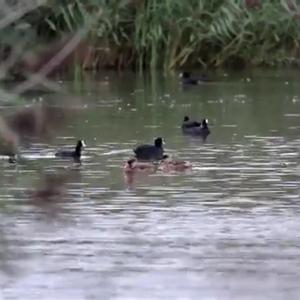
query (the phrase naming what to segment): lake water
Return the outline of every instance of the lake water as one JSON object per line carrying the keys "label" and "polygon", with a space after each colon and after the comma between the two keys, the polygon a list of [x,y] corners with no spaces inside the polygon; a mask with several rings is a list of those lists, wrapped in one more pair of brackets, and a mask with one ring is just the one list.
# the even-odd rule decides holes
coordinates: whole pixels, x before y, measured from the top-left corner
{"label": "lake water", "polygon": [[[299,70],[274,70],[245,73],[217,74],[218,81],[183,89],[176,76],[139,77],[131,73],[120,74],[108,73],[94,77],[88,74],[79,84],[65,79],[59,85],[72,91],[70,97],[80,99],[80,112],[57,136],[50,144],[36,143],[22,151],[24,159],[15,166],[3,159],[0,163],[0,299],[203,299],[208,300],[299,299],[300,291],[300,167],[299,163],[300,143],[300,125]],[[193,169],[186,172],[145,174],[129,179],[124,176],[122,169],[123,162],[133,154],[131,149],[140,143],[151,143],[156,136],[165,137],[166,151],[176,158],[192,161]],[[32,201],[27,192],[39,185],[45,173],[55,173],[62,170],[73,173],[65,192],[57,201]],[[211,134],[205,143],[198,139],[182,135],[180,127],[183,117],[187,114],[197,119],[204,117],[209,119]],[[63,146],[72,146],[82,137],[87,144],[81,164],[54,158],[53,151]],[[17,109],[21,104],[12,106],[5,104],[1,112]],[[47,98],[63,96],[50,94],[41,96]],[[26,101],[30,104],[33,99],[29,97]]]}

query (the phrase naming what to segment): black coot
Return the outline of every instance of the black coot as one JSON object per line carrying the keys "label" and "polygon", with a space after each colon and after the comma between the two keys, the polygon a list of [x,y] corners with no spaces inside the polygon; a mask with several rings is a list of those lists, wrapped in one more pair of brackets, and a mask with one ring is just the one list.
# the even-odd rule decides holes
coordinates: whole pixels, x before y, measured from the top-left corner
{"label": "black coot", "polygon": [[210,81],[208,77],[206,75],[198,76],[192,76],[190,72],[185,71],[181,73],[180,74],[181,83],[185,85],[196,85],[200,84],[204,82],[208,82]]}
{"label": "black coot", "polygon": [[70,157],[77,159],[80,159],[81,155],[82,148],[84,148],[86,146],[83,140],[79,140],[76,145],[75,150],[61,150],[56,152],[55,155],[57,157],[67,158]]}
{"label": "black coot", "polygon": [[210,131],[208,127],[208,121],[207,119],[203,119],[201,123],[200,123],[196,121],[191,121],[187,116],[185,117],[181,127],[184,134],[195,136],[199,136],[204,140],[206,140],[207,137],[210,133]]}
{"label": "black coot", "polygon": [[185,116],[181,127],[183,128],[181,129],[187,129],[196,127],[200,127],[201,126],[201,122],[200,122],[193,120],[189,120],[191,119],[187,116]]}
{"label": "black coot", "polygon": [[137,159],[140,160],[161,160],[163,157],[164,150],[163,149],[163,139],[160,137],[159,137],[154,140],[154,145],[141,145],[136,148],[133,150]]}

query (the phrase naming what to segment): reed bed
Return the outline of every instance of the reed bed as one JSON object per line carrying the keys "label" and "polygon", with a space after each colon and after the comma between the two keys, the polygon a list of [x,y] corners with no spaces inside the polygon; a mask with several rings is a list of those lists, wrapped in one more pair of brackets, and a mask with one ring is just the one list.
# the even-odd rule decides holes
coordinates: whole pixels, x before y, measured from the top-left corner
{"label": "reed bed", "polygon": [[56,41],[67,34],[72,35],[85,27],[86,33],[72,60],[85,69],[113,68],[118,69],[130,68],[142,70],[149,69],[162,69],[166,71],[181,68],[195,68],[242,67],[263,65],[272,66],[299,64],[300,18],[300,11],[295,0],[233,0],[229,1],[211,0],[89,0],[51,0],[34,6],[23,14],[13,23],[0,27],[1,42],[0,49],[0,58],[4,61],[8,59],[12,53],[22,61],[25,53],[18,49],[36,50],[36,45],[47,45],[48,52],[52,41]]}

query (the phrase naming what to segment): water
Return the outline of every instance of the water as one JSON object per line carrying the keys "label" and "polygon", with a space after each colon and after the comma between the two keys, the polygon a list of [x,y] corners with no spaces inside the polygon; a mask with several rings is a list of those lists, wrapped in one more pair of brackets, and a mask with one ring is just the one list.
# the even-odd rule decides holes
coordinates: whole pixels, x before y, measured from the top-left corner
{"label": "water", "polygon": [[[0,299],[244,299],[298,299],[300,291],[300,214],[299,191],[300,178],[299,153],[300,106],[298,74],[291,70],[279,71],[230,74],[226,77],[220,76],[220,82],[182,89],[175,77],[141,78],[132,74],[100,76],[96,78],[86,78],[79,86],[65,79],[62,86],[74,89],[74,96],[82,98],[81,112],[71,124],[58,133],[58,137],[50,144],[34,144],[31,148],[23,150],[25,160],[14,166],[1,159],[0,234]],[[193,162],[193,170],[182,173],[163,173],[135,176],[132,181],[125,178],[122,169],[123,162],[132,154],[131,149],[138,143],[151,142],[156,135],[166,137],[166,151],[175,157]],[[72,174],[65,193],[56,202],[37,201],[30,198],[27,193],[39,184],[44,173],[53,173],[63,170]],[[212,133],[204,145],[200,140],[181,135],[180,125],[184,114],[199,118],[205,116],[209,119]],[[73,145],[78,138],[84,138],[88,145],[81,165],[65,160],[54,159],[53,152],[62,145]],[[4,106],[3,111],[17,108]],[[55,94],[42,97],[57,97]]]}

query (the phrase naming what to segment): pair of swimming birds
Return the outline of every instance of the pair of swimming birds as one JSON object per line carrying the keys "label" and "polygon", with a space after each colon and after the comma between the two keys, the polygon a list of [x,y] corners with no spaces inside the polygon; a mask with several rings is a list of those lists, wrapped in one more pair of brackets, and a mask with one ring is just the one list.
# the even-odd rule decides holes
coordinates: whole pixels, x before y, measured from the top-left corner
{"label": "pair of swimming birds", "polygon": [[[154,145],[141,145],[134,149],[135,156],[139,160],[153,161],[156,160],[162,160],[164,155],[164,151],[163,146],[164,142],[162,138],[159,137],[154,140]],[[208,120],[204,119],[200,122],[192,120],[187,116],[185,116],[181,128],[183,133],[189,135],[195,136],[199,136],[205,140],[210,133],[208,126]]]}
{"label": "pair of swimming birds", "polygon": [[[183,170],[191,167],[191,164],[189,162],[171,159],[168,155],[164,154],[163,146],[164,142],[162,138],[159,137],[154,140],[154,145],[141,145],[137,147],[133,150],[135,154],[135,158],[127,161],[124,166],[124,170],[128,172],[128,171],[150,169],[157,167],[157,164],[152,163],[158,161],[160,166],[164,169],[177,170]],[[196,136],[200,136],[204,141],[210,133],[207,119],[204,119],[200,122],[192,120],[187,116],[185,116],[181,128],[183,133],[189,135]]]}

